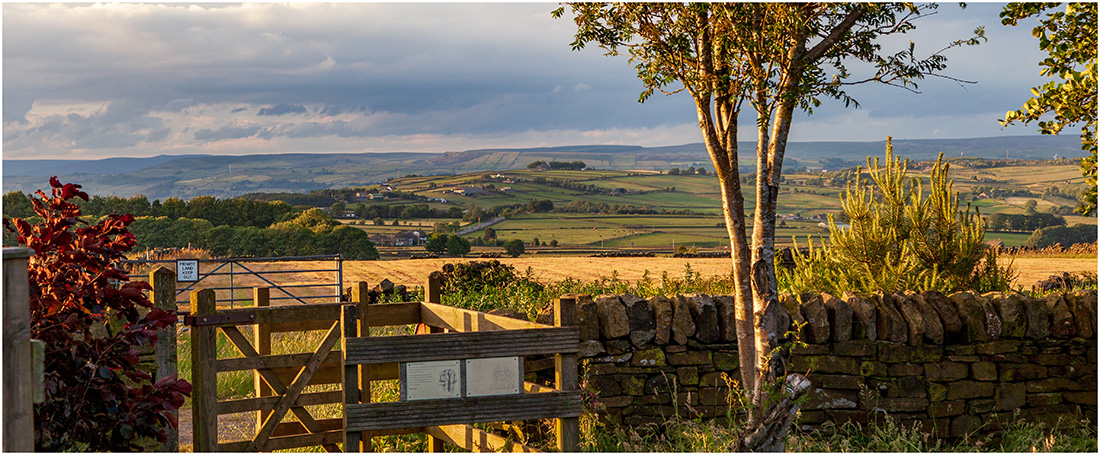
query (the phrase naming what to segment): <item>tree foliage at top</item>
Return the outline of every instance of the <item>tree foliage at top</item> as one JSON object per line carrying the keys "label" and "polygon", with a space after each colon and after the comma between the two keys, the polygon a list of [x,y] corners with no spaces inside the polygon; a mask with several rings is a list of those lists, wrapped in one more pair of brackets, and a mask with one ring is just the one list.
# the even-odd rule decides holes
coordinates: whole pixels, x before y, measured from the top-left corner
{"label": "tree foliage at top", "polygon": [[[1081,148],[1090,154],[1081,161],[1081,168],[1086,180],[1087,188],[1079,197],[1078,212],[1088,216],[1094,214],[1097,206],[1097,44],[1097,2],[1071,2],[1063,4],[1051,3],[1009,3],[1000,15],[1005,26],[1015,26],[1027,18],[1039,16],[1039,24],[1031,32],[1039,40],[1039,48],[1049,56],[1039,63],[1041,75],[1055,79],[1031,90],[1032,97],[1018,110],[1007,112],[1001,122],[1004,126],[1018,121],[1026,125],[1036,121],[1042,134],[1057,134],[1068,126],[1081,124]],[[1053,119],[1043,120],[1046,114],[1053,114]]]}

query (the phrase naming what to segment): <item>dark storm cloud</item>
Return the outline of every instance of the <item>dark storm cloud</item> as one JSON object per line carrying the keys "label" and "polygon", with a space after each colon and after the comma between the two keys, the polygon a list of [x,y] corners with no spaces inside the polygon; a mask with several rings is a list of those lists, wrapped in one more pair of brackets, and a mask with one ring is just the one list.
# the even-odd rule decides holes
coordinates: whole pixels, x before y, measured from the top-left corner
{"label": "dark storm cloud", "polygon": [[290,114],[303,114],[307,112],[306,107],[299,105],[292,105],[284,103],[280,103],[272,107],[263,107],[258,110],[257,115],[262,116],[280,116]]}

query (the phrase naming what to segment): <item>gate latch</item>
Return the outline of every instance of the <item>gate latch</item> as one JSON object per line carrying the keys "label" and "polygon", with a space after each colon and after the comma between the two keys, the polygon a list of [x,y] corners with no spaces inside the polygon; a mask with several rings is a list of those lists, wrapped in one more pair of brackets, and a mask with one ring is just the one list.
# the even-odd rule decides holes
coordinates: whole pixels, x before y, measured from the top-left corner
{"label": "gate latch", "polygon": [[251,312],[236,312],[232,313],[227,313],[211,315],[189,316],[185,316],[183,321],[185,325],[192,326],[227,325],[248,324],[254,324],[256,320],[256,314]]}

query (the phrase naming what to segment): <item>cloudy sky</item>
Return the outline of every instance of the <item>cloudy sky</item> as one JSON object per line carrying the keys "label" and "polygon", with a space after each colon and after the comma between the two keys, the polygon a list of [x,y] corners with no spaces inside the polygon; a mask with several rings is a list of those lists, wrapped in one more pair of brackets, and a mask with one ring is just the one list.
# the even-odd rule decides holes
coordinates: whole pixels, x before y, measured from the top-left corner
{"label": "cloudy sky", "polygon": [[[595,47],[577,52],[569,50],[574,26],[570,19],[552,19],[553,3],[398,3],[92,4],[3,3],[3,159],[54,158],[78,159],[169,154],[238,154],[296,152],[453,151],[493,147],[531,147],[586,144],[674,145],[701,141],[689,95],[655,96],[642,105],[637,102],[641,86],[625,57],[607,58]],[[984,24],[990,41],[980,46],[949,51],[949,75],[979,82],[965,87],[942,78],[922,81],[920,95],[889,87],[862,86],[851,90],[863,107],[846,109],[835,101],[796,121],[790,140],[811,141],[952,138],[1035,134],[1032,126],[1001,129],[996,120],[1025,101],[1031,87],[1041,84],[1037,64],[1042,57],[1028,26],[1002,27],[997,16],[1002,4],[972,4],[963,11],[955,3],[942,5],[938,14],[921,20],[916,31],[892,44],[906,46],[911,38],[926,54]]]}

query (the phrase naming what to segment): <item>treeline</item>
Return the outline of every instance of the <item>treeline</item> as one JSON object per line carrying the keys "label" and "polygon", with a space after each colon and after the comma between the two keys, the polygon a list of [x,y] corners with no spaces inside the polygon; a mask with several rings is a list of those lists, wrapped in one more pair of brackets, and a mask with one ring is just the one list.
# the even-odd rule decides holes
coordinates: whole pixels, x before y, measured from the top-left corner
{"label": "treeline", "polygon": [[252,256],[261,257],[342,254],[346,260],[373,260],[378,258],[378,251],[365,232],[357,228],[341,225],[319,209],[314,208],[302,212],[292,219],[276,223],[266,229],[250,226],[216,226],[208,220],[187,218],[149,217],[138,217],[130,227],[137,240],[137,250],[172,247],[178,248],[191,247],[205,249],[215,256]]}
{"label": "treeline", "polygon": [[1065,218],[1049,213],[1013,214],[996,213],[988,216],[986,229],[991,230],[1016,231],[1034,231],[1038,229],[1054,226],[1064,226],[1066,223]]}
{"label": "treeline", "polygon": [[1070,227],[1064,226],[1054,226],[1036,230],[1025,242],[1024,246],[1030,248],[1042,248],[1057,244],[1063,247],[1069,247],[1075,244],[1085,244],[1097,242],[1097,228],[1093,225],[1088,225],[1078,224]]}
{"label": "treeline", "polygon": [[[97,196],[91,196],[88,201],[76,200],[83,214],[97,218],[111,214],[130,214],[136,217],[165,217],[171,219],[186,218],[208,220],[213,226],[247,226],[263,228],[292,216],[293,208],[285,202],[277,201],[270,202],[250,200],[242,198],[220,199],[210,196],[199,196],[187,201],[173,197],[167,198],[163,202],[158,199],[150,202],[143,194],[127,198],[116,196]],[[30,200],[30,195],[17,191],[6,193],[3,197],[3,213],[5,217],[31,218],[35,216]]]}
{"label": "treeline", "polygon": [[433,208],[426,204],[400,205],[376,205],[358,204],[352,212],[356,218],[365,220],[378,218],[389,219],[409,219],[432,218],[461,218],[463,215],[463,210],[459,207],[450,207],[445,210]]}
{"label": "treeline", "polygon": [[[948,157],[943,160],[954,165],[960,165],[968,168],[979,169],[1015,166],[1056,165],[1080,165],[1080,158],[1037,159],[990,159],[971,157]],[[915,169],[930,168],[935,162],[934,160],[917,162],[914,166]]]}
{"label": "treeline", "polygon": [[526,168],[531,169],[567,170],[583,170],[587,167],[585,162],[577,160],[569,162],[562,162],[552,161],[548,162],[540,160],[528,164]]}
{"label": "treeline", "polygon": [[282,201],[292,206],[329,207],[333,204],[338,203],[348,204],[357,202],[360,195],[369,194],[379,194],[389,199],[397,199],[417,201],[425,201],[429,198],[410,192],[404,192],[399,190],[383,191],[376,187],[360,187],[356,188],[314,190],[307,193],[289,193],[285,192],[265,193],[250,193],[239,196],[245,199],[259,201]]}

